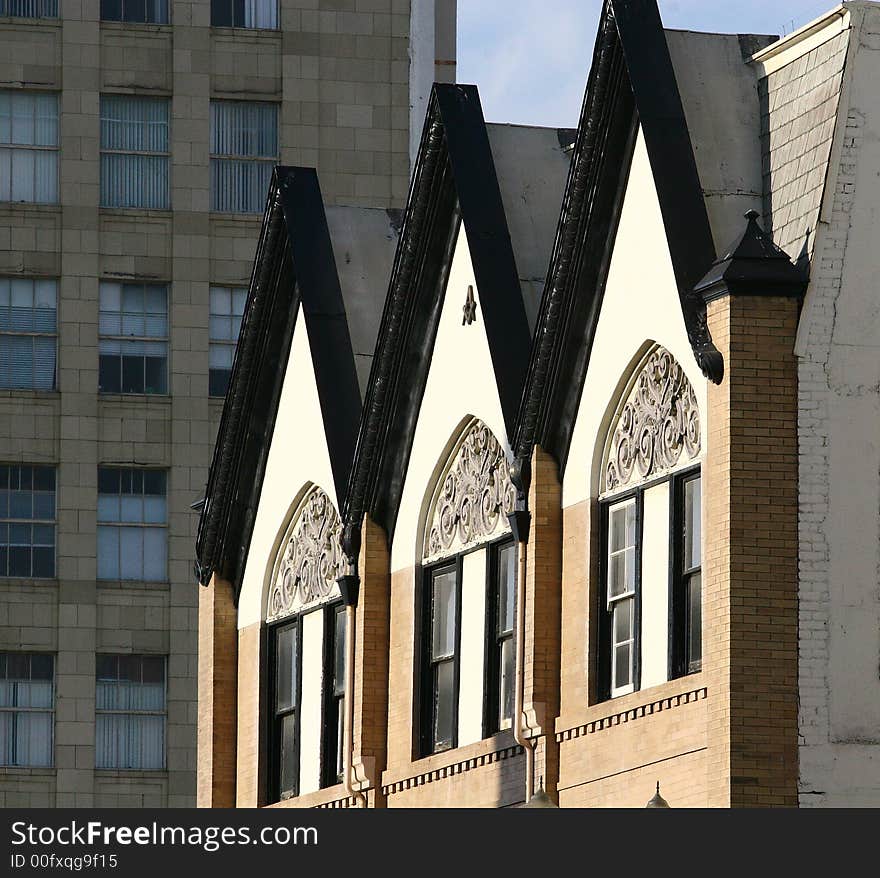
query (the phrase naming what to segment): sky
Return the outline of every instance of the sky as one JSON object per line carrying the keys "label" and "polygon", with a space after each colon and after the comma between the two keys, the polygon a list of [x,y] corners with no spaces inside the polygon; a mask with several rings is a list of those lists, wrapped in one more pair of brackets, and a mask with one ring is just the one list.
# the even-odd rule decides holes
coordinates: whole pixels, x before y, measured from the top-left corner
{"label": "sky", "polygon": [[[458,0],[458,82],[478,84],[485,117],[489,121],[564,127],[576,127],[596,34],[602,0]],[[834,0],[658,0],[665,27],[716,32],[781,34],[790,33],[838,4]]]}

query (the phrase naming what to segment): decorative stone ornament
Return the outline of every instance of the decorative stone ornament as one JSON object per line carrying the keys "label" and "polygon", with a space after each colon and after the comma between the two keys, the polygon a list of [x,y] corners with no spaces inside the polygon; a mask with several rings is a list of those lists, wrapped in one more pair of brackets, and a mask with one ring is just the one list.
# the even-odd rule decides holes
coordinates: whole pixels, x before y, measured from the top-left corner
{"label": "decorative stone ornament", "polygon": [[508,460],[501,446],[489,428],[476,418],[467,428],[443,476],[429,511],[423,560],[435,560],[473,546],[509,529],[507,514],[514,510],[516,493],[510,477]]}
{"label": "decorative stone ornament", "polygon": [[603,492],[618,491],[689,462],[699,455],[701,446],[699,410],[693,388],[680,365],[665,348],[658,347],[648,355],[628,395],[616,415],[610,431],[610,441],[606,451]]}
{"label": "decorative stone ornament", "polygon": [[463,307],[463,315],[462,326],[470,325],[476,321],[476,316],[477,306],[474,294],[473,285],[468,285],[465,303]]}
{"label": "decorative stone ornament", "polygon": [[340,543],[342,531],[341,520],[330,498],[319,487],[313,487],[304,498],[282,543],[281,558],[276,567],[268,601],[267,622],[282,618],[339,595],[336,579],[344,573],[345,560]]}

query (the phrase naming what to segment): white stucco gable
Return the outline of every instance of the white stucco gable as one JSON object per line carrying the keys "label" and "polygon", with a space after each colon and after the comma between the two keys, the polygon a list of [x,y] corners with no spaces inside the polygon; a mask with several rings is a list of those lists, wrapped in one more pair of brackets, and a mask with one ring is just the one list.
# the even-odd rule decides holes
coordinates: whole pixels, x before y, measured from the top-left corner
{"label": "white stucco gable", "polygon": [[682,366],[694,389],[701,414],[701,446],[705,453],[707,381],[697,365],[687,335],[656,188],[641,129],[638,134],[605,291],[582,395],[575,422],[563,484],[563,506],[570,506],[596,495],[605,431],[617,401],[640,358],[652,344],[658,343],[668,350]]}
{"label": "white stucco gable", "polygon": [[[463,426],[474,417],[484,422],[509,456],[508,439],[488,341],[464,223],[458,233],[425,389],[419,412],[391,550],[391,571],[412,566],[421,555],[421,529],[433,485]],[[471,286],[476,304],[475,322],[463,326],[463,310]]]}
{"label": "white stucco gable", "polygon": [[300,308],[297,317],[270,447],[238,604],[238,626],[242,628],[265,619],[265,600],[274,559],[288,524],[307,488],[314,484],[319,486],[339,509],[305,319]]}

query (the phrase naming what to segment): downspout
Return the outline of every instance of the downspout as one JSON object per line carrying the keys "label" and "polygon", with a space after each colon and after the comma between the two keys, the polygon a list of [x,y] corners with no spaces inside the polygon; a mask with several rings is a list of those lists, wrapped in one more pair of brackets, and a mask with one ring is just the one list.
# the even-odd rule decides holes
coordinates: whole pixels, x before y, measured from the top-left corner
{"label": "downspout", "polygon": [[[367,808],[366,794],[354,789],[353,762],[354,687],[355,629],[357,604],[359,592],[360,578],[356,572],[339,577],[338,582],[346,610],[345,663],[345,683],[343,737],[343,789],[347,799],[354,799],[357,808]],[[357,569],[352,563],[349,569]]]}
{"label": "downspout", "polygon": [[535,743],[526,736],[526,727],[524,711],[525,662],[525,623],[527,552],[531,515],[527,508],[528,488],[530,480],[530,461],[526,458],[519,458],[511,468],[511,479],[517,491],[516,510],[508,514],[508,521],[517,544],[518,574],[516,586],[517,599],[516,606],[516,640],[515,673],[516,686],[514,696],[513,734],[517,744],[523,748],[525,755],[525,804],[533,798],[534,785]]}

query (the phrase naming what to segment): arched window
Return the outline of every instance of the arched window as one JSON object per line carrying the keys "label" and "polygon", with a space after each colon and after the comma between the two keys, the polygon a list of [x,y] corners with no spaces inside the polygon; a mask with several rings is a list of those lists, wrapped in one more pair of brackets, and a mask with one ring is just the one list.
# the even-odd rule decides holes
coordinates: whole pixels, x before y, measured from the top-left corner
{"label": "arched window", "polygon": [[[458,746],[510,728],[513,709],[515,570],[515,549],[506,515],[513,509],[515,495],[504,450],[489,428],[478,419],[472,419],[463,429],[442,470],[429,503],[423,541],[418,642],[421,669],[417,683],[419,724],[419,748],[423,756]],[[469,670],[463,680],[460,671],[463,665]]]}
{"label": "arched window", "polygon": [[605,443],[600,491],[602,541],[598,665],[601,694],[611,698],[700,669],[702,652],[701,569],[700,414],[694,390],[678,361],[663,347],[656,346],[642,359],[611,421]]}
{"label": "arched window", "polygon": [[329,496],[317,486],[310,487],[292,517],[281,542],[272,572],[267,603],[269,682],[269,799],[275,801],[338,783],[342,769],[342,727],[344,715],[345,679],[344,654],[345,616],[336,579],[343,573],[343,557],[339,539],[342,531],[340,518]]}

